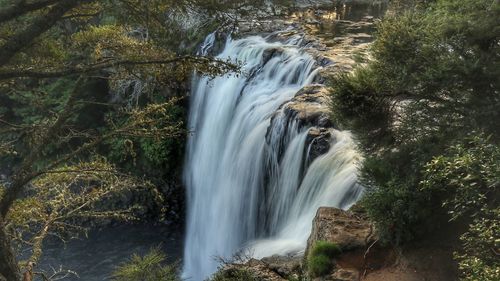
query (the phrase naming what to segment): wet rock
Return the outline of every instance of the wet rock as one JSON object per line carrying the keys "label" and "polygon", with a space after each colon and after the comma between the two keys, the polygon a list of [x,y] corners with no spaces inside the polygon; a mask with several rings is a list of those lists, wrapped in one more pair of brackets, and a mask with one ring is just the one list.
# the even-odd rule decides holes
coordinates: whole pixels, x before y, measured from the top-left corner
{"label": "wet rock", "polygon": [[274,48],[266,49],[263,54],[263,65],[265,64],[274,57],[279,56],[284,52],[284,49],[279,47]]}
{"label": "wet rock", "polygon": [[332,126],[329,116],[329,110],[328,106],[329,102],[328,92],[324,86],[320,85],[314,85],[310,86],[306,86],[297,93],[294,98],[287,102],[284,106],[286,112],[296,118],[301,126],[333,127]]}
{"label": "wet rock", "polygon": [[329,129],[313,127],[309,130],[308,135],[306,141],[309,144],[308,165],[315,159],[320,156],[327,153],[331,147],[331,143],[332,135]]}

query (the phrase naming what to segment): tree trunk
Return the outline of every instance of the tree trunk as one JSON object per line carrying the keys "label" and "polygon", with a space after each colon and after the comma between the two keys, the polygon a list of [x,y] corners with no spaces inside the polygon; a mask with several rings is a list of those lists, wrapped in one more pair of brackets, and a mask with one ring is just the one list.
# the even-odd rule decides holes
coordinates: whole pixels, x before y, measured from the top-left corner
{"label": "tree trunk", "polygon": [[12,250],[10,237],[6,232],[5,226],[2,218],[0,218],[0,281],[2,276],[8,281],[16,281],[21,280],[21,273],[14,254]]}

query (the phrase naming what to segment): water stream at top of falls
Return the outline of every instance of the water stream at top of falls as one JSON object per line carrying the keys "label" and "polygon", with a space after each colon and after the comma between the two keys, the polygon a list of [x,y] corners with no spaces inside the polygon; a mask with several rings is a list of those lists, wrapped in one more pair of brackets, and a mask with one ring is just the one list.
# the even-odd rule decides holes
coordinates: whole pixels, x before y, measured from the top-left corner
{"label": "water stream at top of falls", "polygon": [[[313,57],[300,48],[301,36],[295,36],[282,43],[258,36],[252,36],[236,40],[228,39],[222,52],[216,57],[241,62],[243,75],[230,75],[216,78],[198,77],[193,80],[189,126],[193,133],[188,142],[187,159],[184,176],[187,189],[187,228],[184,258],[183,277],[195,281],[204,280],[218,268],[217,257],[229,258],[242,249],[246,249],[255,257],[260,257],[304,251],[311,228],[311,223],[319,206],[350,207],[361,195],[364,189],[356,183],[356,162],[360,160],[349,133],[331,130],[332,140],[330,151],[308,163],[309,145],[307,139],[309,128],[299,124],[295,117],[287,115],[280,106],[291,99],[303,87],[312,83],[319,69]],[[212,33],[201,47],[201,53],[206,54],[216,40]]]}

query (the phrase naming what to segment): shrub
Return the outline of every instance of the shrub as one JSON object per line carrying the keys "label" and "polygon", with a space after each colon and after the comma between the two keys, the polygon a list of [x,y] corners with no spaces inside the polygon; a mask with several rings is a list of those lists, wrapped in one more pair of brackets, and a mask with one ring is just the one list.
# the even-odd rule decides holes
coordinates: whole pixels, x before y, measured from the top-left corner
{"label": "shrub", "polygon": [[165,265],[166,257],[158,248],[153,248],[149,253],[142,257],[136,254],[134,254],[128,262],[118,267],[114,272],[112,278],[113,281],[160,281],[158,280],[167,281],[178,281],[182,280],[178,276],[178,268],[176,264],[170,265]]}
{"label": "shrub", "polygon": [[314,246],[311,252],[311,256],[316,256],[323,255],[331,259],[333,258],[340,253],[341,253],[341,250],[337,244],[325,241],[317,241]]}
{"label": "shrub", "polygon": [[[470,227],[462,237],[463,249],[456,255],[464,280],[498,280],[498,264],[488,259],[499,252],[497,229],[500,168],[500,152],[498,144],[500,139],[499,108],[500,69],[498,63],[500,30],[498,26],[500,2],[492,0],[439,0],[429,1],[405,11],[387,15],[377,26],[376,40],[371,47],[371,61],[351,74],[340,74],[332,79],[332,117],[337,124],[353,131],[357,137],[366,159],[361,170],[363,184],[371,188],[362,202],[366,212],[386,241],[398,244],[420,237],[423,231],[448,225],[441,223],[450,218]],[[470,132],[481,132],[470,140]],[[479,233],[493,233],[487,237]]]}
{"label": "shrub", "polygon": [[469,227],[469,230],[460,237],[463,247],[462,251],[455,253],[455,258],[459,263],[459,267],[461,274],[462,280],[469,281],[481,280],[484,281],[493,281],[500,280],[500,262],[498,258],[498,252],[500,248],[500,208],[485,212],[482,218],[475,219]]}
{"label": "shrub", "polygon": [[389,129],[390,120],[391,118],[387,109],[386,99],[382,96],[377,94],[378,90],[377,81],[377,75],[373,68],[369,67],[357,68],[354,73],[350,74],[346,73],[341,73],[331,78],[329,83],[332,88],[331,100],[332,116],[333,121],[337,124],[355,131],[358,138],[367,146],[374,143],[374,139],[380,144],[388,132],[384,129]]}
{"label": "shrub", "polygon": [[463,280],[500,280],[500,262],[498,258],[498,251],[500,247],[500,210],[498,206],[500,169],[500,148],[490,142],[490,138],[480,134],[476,136],[470,137],[448,149],[446,154],[436,157],[425,166],[424,179],[421,183],[422,190],[432,190],[434,194],[447,194],[442,204],[448,212],[452,220],[472,218],[472,222],[466,232],[460,237],[463,247],[461,251],[455,253],[455,257],[458,261]]}
{"label": "shrub", "polygon": [[327,274],[332,270],[333,264],[333,258],[341,252],[341,249],[334,243],[329,242],[325,241],[316,241],[308,256],[307,262],[307,266],[310,276],[314,278],[315,277],[323,276]]}
{"label": "shrub", "polygon": [[495,207],[499,193],[500,163],[500,147],[491,143],[489,138],[483,134],[479,135],[468,137],[448,149],[445,155],[437,156],[424,166],[424,178],[420,184],[422,190],[429,190],[435,193],[446,193],[446,198],[443,202],[443,206],[447,209],[453,220],[465,216],[475,216],[483,212],[484,208]]}
{"label": "shrub", "polygon": [[259,279],[255,277],[253,273],[246,269],[240,268],[231,268],[229,269],[222,269],[215,273],[210,279],[210,281],[258,281]]}
{"label": "shrub", "polygon": [[320,255],[318,256],[313,256],[309,257],[308,262],[308,267],[309,273],[311,277],[318,277],[323,276],[327,274],[331,271],[332,267],[333,264],[331,259],[324,255]]}

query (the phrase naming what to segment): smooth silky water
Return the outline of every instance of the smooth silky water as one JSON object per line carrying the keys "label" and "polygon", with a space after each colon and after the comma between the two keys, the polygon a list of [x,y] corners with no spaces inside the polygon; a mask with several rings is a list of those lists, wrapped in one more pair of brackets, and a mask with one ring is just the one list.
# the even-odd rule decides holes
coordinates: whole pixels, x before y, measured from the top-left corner
{"label": "smooth silky water", "polygon": [[[304,251],[314,215],[320,206],[348,208],[362,195],[363,188],[356,183],[356,163],[360,160],[349,133],[332,130],[332,143],[329,152],[308,164],[308,152],[310,148],[307,142],[308,127],[300,126],[298,120],[286,114],[280,106],[291,99],[303,87],[312,83],[319,69],[313,57],[300,48],[302,38],[298,36],[291,37],[286,43],[273,42],[268,38],[253,36],[236,40],[228,39],[223,50],[217,57],[243,63],[242,75],[229,75],[213,79],[206,77],[196,77],[193,82],[189,123],[192,134],[189,138],[184,178],[187,189],[187,229],[184,254],[183,277],[194,281],[204,280],[218,268],[218,258],[229,258],[241,251],[258,258],[278,254],[300,253]],[[207,54],[215,42],[215,34],[207,37],[200,50],[200,54]]]}

